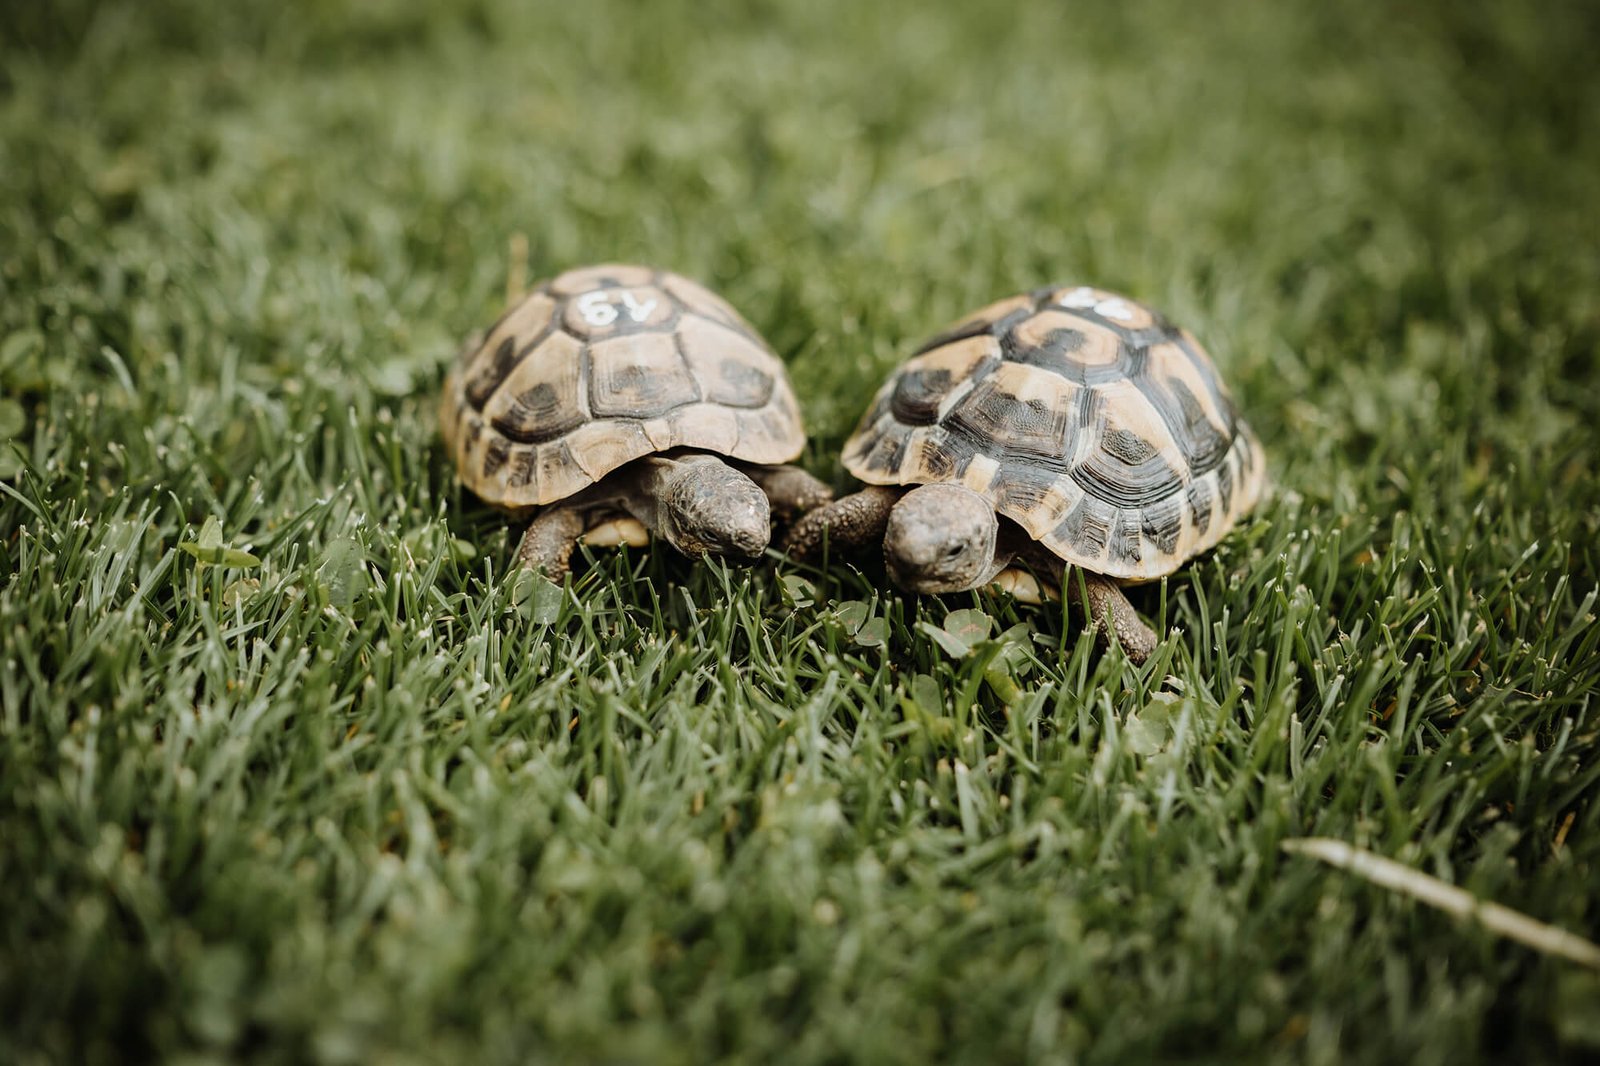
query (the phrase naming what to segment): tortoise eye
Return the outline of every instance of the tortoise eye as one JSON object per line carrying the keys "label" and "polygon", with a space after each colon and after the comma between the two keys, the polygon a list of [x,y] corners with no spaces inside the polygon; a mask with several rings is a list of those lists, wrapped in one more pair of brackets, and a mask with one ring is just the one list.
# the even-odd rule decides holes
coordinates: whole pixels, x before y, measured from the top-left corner
{"label": "tortoise eye", "polygon": [[945,554],[947,559],[953,560],[961,555],[963,550],[962,545],[952,545]]}

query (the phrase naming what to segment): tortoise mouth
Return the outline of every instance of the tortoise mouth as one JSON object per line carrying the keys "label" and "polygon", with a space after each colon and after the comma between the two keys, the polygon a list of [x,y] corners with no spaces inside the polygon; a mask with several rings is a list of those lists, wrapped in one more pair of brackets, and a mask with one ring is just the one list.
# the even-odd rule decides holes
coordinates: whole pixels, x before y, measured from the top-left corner
{"label": "tortoise mouth", "polygon": [[885,559],[890,579],[899,587],[912,593],[933,595],[967,591],[979,586],[983,574],[982,567],[975,569],[967,567],[953,573],[945,570],[911,564],[897,559],[891,554]]}
{"label": "tortoise mouth", "polygon": [[770,531],[749,529],[713,533],[707,539],[706,552],[717,556],[730,566],[741,567],[752,566],[763,558],[770,539]]}

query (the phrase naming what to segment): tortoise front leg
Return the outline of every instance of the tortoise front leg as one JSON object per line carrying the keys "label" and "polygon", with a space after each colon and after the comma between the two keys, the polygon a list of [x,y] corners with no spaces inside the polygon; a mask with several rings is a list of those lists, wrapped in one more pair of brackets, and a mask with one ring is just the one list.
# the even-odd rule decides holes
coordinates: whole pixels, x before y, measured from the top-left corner
{"label": "tortoise front leg", "polygon": [[769,499],[773,515],[780,523],[787,523],[800,516],[832,501],[833,493],[828,485],[799,467],[790,465],[740,467],[765,493]]}
{"label": "tortoise front leg", "polygon": [[1084,571],[1068,575],[1064,585],[1071,601],[1084,607],[1092,625],[1104,639],[1113,634],[1129,658],[1137,664],[1143,664],[1154,651],[1158,643],[1157,635],[1139,616],[1119,586],[1104,576]]}
{"label": "tortoise front leg", "polygon": [[521,566],[538,571],[557,584],[561,584],[570,570],[570,558],[580,537],[584,534],[587,524],[584,514],[574,506],[551,507],[534,519],[523,536],[518,553],[518,562]]}
{"label": "tortoise front leg", "polygon": [[881,544],[891,511],[904,491],[897,487],[871,486],[808,512],[790,530],[783,543],[784,552],[802,558],[817,555],[825,541],[839,547],[858,548],[876,542]]}

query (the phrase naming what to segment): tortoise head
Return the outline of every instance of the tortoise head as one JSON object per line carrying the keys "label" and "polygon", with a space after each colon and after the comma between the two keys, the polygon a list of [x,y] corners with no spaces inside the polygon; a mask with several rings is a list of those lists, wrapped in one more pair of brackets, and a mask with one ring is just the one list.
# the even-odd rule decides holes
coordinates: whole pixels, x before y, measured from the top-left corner
{"label": "tortoise head", "polygon": [[768,545],[771,531],[770,505],[766,494],[747,476],[720,461],[708,460],[681,463],[662,489],[664,535],[679,550],[695,559],[711,553],[734,565],[747,565],[759,559]]}
{"label": "tortoise head", "polygon": [[891,510],[884,539],[885,558],[891,578],[902,588],[919,593],[945,593],[975,588],[993,577],[999,524],[992,505],[980,495],[958,484],[923,485],[907,493]]}

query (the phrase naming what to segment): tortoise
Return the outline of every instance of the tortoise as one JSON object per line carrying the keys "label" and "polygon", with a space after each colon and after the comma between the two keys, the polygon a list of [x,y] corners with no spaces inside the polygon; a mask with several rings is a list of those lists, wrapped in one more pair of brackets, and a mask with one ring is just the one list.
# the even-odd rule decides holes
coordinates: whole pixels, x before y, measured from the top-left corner
{"label": "tortoise", "polygon": [[847,548],[882,540],[890,579],[911,592],[939,593],[971,589],[997,581],[1024,594],[1038,590],[1014,563],[1057,581],[1076,599],[1078,582],[1062,580],[1068,567],[1078,568],[1093,623],[1110,627],[1132,660],[1143,662],[1157,642],[1118,586],[1161,578],[1217,543],[1259,499],[1265,479],[1261,445],[1237,411],[1212,361],[1193,336],[1140,302],[1094,287],[1045,288],[1002,300],[975,312],[922,345],[883,385],[843,452],[844,466],[869,487],[808,513],[791,530],[784,547],[799,557],[816,553],[825,540]]}
{"label": "tortoise", "polygon": [[755,330],[724,300],[685,276],[641,266],[609,264],[571,270],[539,285],[464,349],[446,381],[440,412],[442,435],[464,485],[487,503],[519,516],[533,515],[518,551],[518,562],[561,582],[577,543],[643,545],[653,533],[690,557],[714,555],[739,565],[761,557],[770,541],[772,515],[794,515],[832,499],[828,486],[788,463],[801,453],[806,434],[784,365]]}

